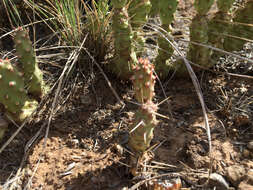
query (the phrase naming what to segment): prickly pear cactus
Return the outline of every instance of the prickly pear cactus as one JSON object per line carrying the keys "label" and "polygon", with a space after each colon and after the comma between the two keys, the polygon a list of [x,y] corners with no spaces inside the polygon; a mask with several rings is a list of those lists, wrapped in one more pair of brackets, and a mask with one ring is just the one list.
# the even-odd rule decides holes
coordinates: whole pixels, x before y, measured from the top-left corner
{"label": "prickly pear cactus", "polygon": [[209,10],[213,4],[214,2],[214,0],[195,0],[194,4],[195,8],[197,11],[198,15],[206,15]]}
{"label": "prickly pear cactus", "polygon": [[133,85],[135,93],[135,97],[139,103],[144,103],[148,101],[152,101],[154,94],[155,77],[153,73],[154,69],[154,66],[150,64],[148,60],[146,59],[142,59],[140,57],[139,61],[139,64],[135,66],[133,66],[133,70],[134,74],[131,79],[133,81]]}
{"label": "prickly pear cactus", "polygon": [[[168,65],[168,60],[171,56],[173,53],[173,49],[164,37],[159,37],[158,40],[158,47],[159,45],[158,55],[156,58],[155,63],[155,67],[159,77],[164,78],[168,75],[169,70]],[[174,18],[174,14],[176,10],[178,4],[178,0],[160,0],[156,2],[158,4],[159,12],[160,19],[162,24],[161,26],[165,31],[170,32],[170,31],[169,27]]]}
{"label": "prickly pear cactus", "polygon": [[134,122],[132,126],[131,125],[130,134],[129,145],[133,151],[139,155],[143,153],[150,147],[150,143],[153,138],[153,133],[154,129],[157,124],[155,113],[157,110],[157,105],[152,102],[153,101],[147,101],[146,103],[142,104],[140,108],[136,112],[134,116]]}
{"label": "prickly pear cactus", "polygon": [[0,84],[1,88],[0,97],[0,103],[3,104],[6,110],[6,114],[10,117],[15,121],[20,123],[21,122],[26,118],[31,115],[31,114],[36,108],[38,104],[37,101],[29,99],[24,88],[24,85],[23,74],[18,71],[15,67],[13,67],[9,60],[0,60]]}
{"label": "prickly pear cactus", "polygon": [[149,15],[152,17],[156,16],[159,12],[159,8],[158,3],[160,1],[154,0],[150,0],[151,6],[152,4],[151,9]]}
{"label": "prickly pear cactus", "polygon": [[36,61],[34,50],[33,50],[31,41],[30,40],[28,34],[26,30],[20,27],[16,33],[14,37],[14,41],[18,57],[21,64],[20,69],[24,74],[24,79],[25,83],[28,87],[28,92],[35,96],[36,97],[41,97],[47,93],[48,89],[43,80],[43,74],[41,70],[39,69],[38,64]]}
{"label": "prickly pear cactus", "polygon": [[[197,15],[193,18],[192,23],[190,27],[190,41],[208,45],[209,40],[208,35],[208,20],[206,16],[207,13],[211,7],[214,2],[214,0],[196,0],[194,3],[195,8],[197,11]],[[189,51],[187,56],[189,60],[196,64],[203,66],[207,68],[211,66],[209,59],[211,55],[211,51],[210,48],[197,45],[193,44],[189,44]]]}
{"label": "prickly pear cactus", "polygon": [[[229,11],[231,8],[235,0],[218,0],[217,3],[218,10],[219,10],[215,15],[208,23],[208,39],[210,44],[215,47],[220,49],[224,49],[223,46],[223,44],[225,37],[228,33],[229,29],[231,26],[229,23],[232,17],[232,16]],[[215,51],[216,52],[213,52],[209,61],[212,62],[212,65],[216,63],[220,56],[224,55],[223,54]]]}
{"label": "prickly pear cactus", "polygon": [[125,0],[112,0],[112,4],[114,8],[113,12],[112,23],[112,27],[114,39],[114,44],[115,54],[114,58],[113,63],[109,66],[112,72],[113,72],[122,78],[125,79],[129,78],[131,75],[131,65],[135,63],[136,61],[136,55],[134,51],[134,47],[131,42],[131,41],[133,37],[132,29],[129,23],[129,18],[126,6],[127,1]]}
{"label": "prickly pear cactus", "polygon": [[136,0],[134,1],[130,1],[129,7],[128,8],[128,12],[130,19],[131,27],[132,25],[133,29],[141,27],[146,23],[148,19],[148,15],[151,9],[151,5],[152,6],[149,0]]}
{"label": "prickly pear cactus", "polygon": [[217,7],[218,5],[219,12],[227,13],[230,9],[232,5],[235,1],[236,0],[218,0],[217,3]]}
{"label": "prickly pear cactus", "polygon": [[138,55],[139,57],[144,49],[145,40],[144,39],[141,30],[142,30],[142,26],[146,23],[148,19],[148,15],[151,9],[151,4],[149,0],[137,0],[133,1],[130,1],[130,3],[128,9],[129,19],[130,17],[129,23],[130,23],[133,30],[133,37],[132,41],[135,42],[136,45],[134,45],[135,47],[134,51],[137,53],[137,57]]}
{"label": "prickly pear cactus", "polygon": [[139,64],[133,68],[134,76],[133,74],[132,80],[137,101],[141,104],[139,108],[136,112],[134,116],[134,121],[130,129],[129,146],[134,153],[136,157],[131,157],[132,171],[136,171],[136,167],[139,157],[141,157],[146,150],[150,147],[150,143],[153,137],[153,133],[154,129],[157,124],[156,116],[155,114],[157,110],[157,105],[151,101],[154,95],[155,77],[153,73],[154,69],[154,66],[150,64],[147,59],[139,59]]}
{"label": "prickly pear cactus", "polygon": [[253,26],[252,28],[253,20],[253,0],[248,0],[245,4],[243,8],[241,8],[237,9],[234,15],[233,21],[233,25],[229,28],[228,33],[229,36],[225,38],[224,43],[224,49],[228,51],[236,51],[241,50],[246,42],[244,39],[253,40]]}

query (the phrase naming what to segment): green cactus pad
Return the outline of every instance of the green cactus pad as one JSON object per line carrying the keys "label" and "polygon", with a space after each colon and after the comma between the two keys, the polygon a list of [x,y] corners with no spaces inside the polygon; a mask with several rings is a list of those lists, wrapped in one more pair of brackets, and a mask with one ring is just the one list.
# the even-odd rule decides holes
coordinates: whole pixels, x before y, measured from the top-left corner
{"label": "green cactus pad", "polygon": [[155,113],[157,110],[157,105],[155,104],[151,101],[147,101],[146,103],[142,104],[139,110],[135,112],[134,118],[134,122],[132,126],[130,128],[130,132],[129,145],[134,152],[140,155],[144,152],[150,147],[150,143],[153,138],[153,133],[154,129],[157,124]]}
{"label": "green cactus pad", "polygon": [[28,88],[28,92],[35,96],[36,97],[41,97],[47,93],[48,89],[45,84],[43,80],[43,74],[41,70],[39,69],[38,64],[36,61],[35,54],[33,49],[32,44],[29,38],[27,31],[21,28],[19,28],[16,33],[14,37],[14,40],[18,57],[21,64],[20,68],[24,74],[25,84]]}
{"label": "green cactus pad", "polygon": [[242,49],[244,45],[247,41],[243,40],[244,39],[253,40],[253,26],[252,28],[253,20],[253,1],[248,1],[244,6],[243,8],[239,8],[235,13],[233,20],[234,24],[229,28],[228,33],[229,36],[225,38],[224,43],[224,49],[228,51],[237,51]]}
{"label": "green cactus pad", "polygon": [[232,5],[235,1],[236,0],[218,0],[217,3],[218,8],[220,12],[222,12],[227,13],[230,9]]}
{"label": "green cactus pad", "polygon": [[153,17],[159,13],[159,6],[158,2],[160,1],[156,0],[150,0],[152,7],[151,5],[151,9],[149,14],[152,18]]}
{"label": "green cactus pad", "polygon": [[139,60],[139,64],[133,67],[133,70],[134,74],[131,78],[131,80],[132,80],[135,93],[135,97],[139,103],[144,103],[148,101],[152,101],[153,95],[154,97],[154,92],[155,80],[156,78],[153,73],[154,71],[154,66],[147,60],[149,59],[144,59],[140,58]]}
{"label": "green cactus pad", "polygon": [[163,26],[164,25],[168,25],[172,23],[170,22],[172,22],[174,18],[174,14],[177,8],[178,2],[178,0],[159,0],[158,4],[159,6],[159,15]]}
{"label": "green cactus pad", "polygon": [[[207,19],[208,18],[197,15],[192,21],[192,23],[190,27],[190,40],[193,42],[195,42],[203,44],[208,45],[208,24]],[[209,67],[211,66],[209,62],[209,59],[211,55],[211,49],[207,47],[203,47],[198,45],[192,44],[190,44],[190,46],[189,51],[187,56],[189,60],[190,60],[196,64],[201,65],[208,68]]]}
{"label": "green cactus pad", "polygon": [[129,22],[133,30],[133,37],[132,41],[134,46],[135,47],[133,51],[136,52],[137,56],[141,56],[142,53],[144,49],[145,43],[145,39],[143,38],[142,29],[143,25],[147,22],[149,13],[151,8],[151,4],[149,0],[137,0],[133,1],[130,1],[129,8],[128,6]]}
{"label": "green cactus pad", "polygon": [[142,26],[147,22],[149,11],[150,13],[151,8],[151,4],[149,0],[134,0],[136,1],[131,1],[128,10],[128,12],[130,19],[131,26],[134,28],[137,28]]}
{"label": "green cactus pad", "polygon": [[155,113],[157,110],[157,105],[152,102],[152,97],[153,99],[154,93],[155,77],[153,73],[154,71],[154,66],[147,60],[149,59],[145,59],[139,58],[139,64],[133,68],[134,75],[131,79],[133,83],[135,94],[137,101],[141,104],[140,109],[136,111],[135,116],[134,122],[130,129],[130,134],[129,145],[134,152],[141,154],[148,148],[153,137],[153,130],[157,123]]}
{"label": "green cactus pad", "polygon": [[199,15],[203,15],[207,14],[207,13],[211,7],[214,3],[214,0],[195,0],[194,4],[195,8],[197,11]]}
{"label": "green cactus pad", "polygon": [[[169,59],[172,55],[174,50],[168,42],[164,37],[159,36],[158,39],[158,44],[159,48],[158,51],[158,55],[156,58],[155,63],[155,67],[156,71],[160,78],[164,79],[168,74],[169,72]],[[174,14],[177,8],[178,2],[178,0],[159,0],[161,1],[157,2],[159,9],[159,14],[161,22],[162,23],[161,28],[169,33],[170,31],[169,27],[171,23],[174,19]]]}
{"label": "green cactus pad", "polygon": [[114,39],[114,50],[115,48],[113,64],[112,62],[109,66],[109,69],[113,72],[118,75],[118,77],[125,79],[129,79],[132,73],[131,70],[131,65],[135,63],[136,61],[136,55],[134,51],[134,46],[133,46],[131,41],[133,37],[133,33],[130,25],[129,24],[129,19],[127,11],[125,7],[121,8],[114,8],[114,10],[112,20],[112,27]]}
{"label": "green cactus pad", "polygon": [[38,104],[37,102],[29,99],[24,88],[24,85],[23,74],[19,72],[16,68],[12,66],[9,60],[0,60],[0,85],[2,89],[1,88],[0,97],[0,103],[3,104],[6,110],[6,114],[12,118],[14,120],[18,122],[21,122],[33,112],[36,108]]}

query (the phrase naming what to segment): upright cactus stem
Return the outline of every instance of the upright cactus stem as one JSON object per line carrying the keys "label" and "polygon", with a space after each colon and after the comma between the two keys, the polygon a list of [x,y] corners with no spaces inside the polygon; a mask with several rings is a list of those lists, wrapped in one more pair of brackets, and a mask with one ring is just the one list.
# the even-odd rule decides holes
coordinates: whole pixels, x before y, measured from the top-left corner
{"label": "upright cactus stem", "polygon": [[[195,0],[194,4],[195,8],[197,11],[197,15],[193,18],[192,23],[190,27],[190,40],[193,42],[208,45],[209,40],[208,35],[208,20],[206,15],[213,4],[215,0]],[[211,66],[209,62],[209,59],[211,55],[211,50],[210,48],[195,44],[190,44],[189,47],[189,51],[187,56],[189,60],[190,60],[194,63],[208,68],[209,67]]]}
{"label": "upright cactus stem", "polygon": [[148,101],[152,101],[154,94],[155,77],[153,73],[154,71],[154,66],[150,64],[148,60],[146,59],[139,59],[139,64],[135,66],[133,66],[133,70],[134,74],[131,79],[133,81],[133,85],[135,93],[135,97],[139,103],[144,103]]}
{"label": "upright cactus stem", "polygon": [[[211,45],[215,47],[220,49],[224,49],[223,45],[225,37],[228,33],[230,27],[231,29],[231,25],[229,23],[232,17],[232,16],[229,12],[235,0],[218,0],[217,3],[218,11],[215,15],[208,23],[208,40]],[[225,54],[215,51],[212,54],[210,59],[209,60],[212,65],[215,64],[220,57],[221,56]]]}
{"label": "upright cactus stem", "polygon": [[16,68],[12,66],[9,60],[0,60],[0,84],[1,88],[0,97],[0,103],[3,104],[6,110],[6,115],[7,115],[15,121],[19,123],[20,123],[26,118],[31,115],[32,112],[36,109],[38,104],[36,100],[31,100],[27,95],[24,86],[23,74],[19,72]]}
{"label": "upright cactus stem", "polygon": [[37,97],[41,97],[47,93],[48,89],[43,80],[43,74],[41,70],[39,69],[38,64],[36,60],[35,54],[33,49],[32,44],[29,38],[28,33],[26,30],[20,27],[14,36],[14,41],[18,57],[21,64],[20,69],[24,74],[25,85],[29,86],[28,87],[28,92],[34,96]]}
{"label": "upright cactus stem", "polygon": [[131,158],[132,171],[135,171],[138,158],[142,156],[145,151],[150,147],[150,143],[153,138],[153,133],[154,129],[157,124],[156,116],[155,114],[158,108],[156,104],[151,101],[154,96],[154,87],[156,78],[153,73],[154,71],[154,66],[150,64],[147,59],[139,59],[139,65],[134,66],[133,70],[134,74],[131,79],[132,80],[135,93],[135,97],[140,104],[141,104],[139,108],[136,112],[134,116],[134,121],[130,128],[129,146],[136,156]]}
{"label": "upright cactus stem", "polygon": [[227,51],[237,51],[242,49],[244,45],[247,41],[243,39],[252,40],[253,40],[253,26],[252,28],[253,20],[253,2],[252,0],[248,0],[244,5],[242,8],[237,9],[234,15],[232,26],[228,28],[228,35],[230,35],[226,37],[224,41],[224,49]]}
{"label": "upright cactus stem", "polygon": [[[168,63],[169,65],[168,60],[172,55],[174,50],[168,42],[164,37],[159,37],[158,40],[158,47],[159,45],[158,55],[156,58],[155,63],[155,67],[159,77],[164,78],[168,75],[169,70]],[[158,4],[159,14],[161,22],[161,26],[165,31],[170,32],[170,31],[169,27],[172,22],[174,18],[174,14],[176,10],[178,4],[178,0],[160,0],[156,2]]]}
{"label": "upright cactus stem", "polygon": [[194,5],[196,10],[198,14],[199,15],[203,16],[207,14],[207,13],[210,9],[214,2],[214,0],[195,0]]}
{"label": "upright cactus stem", "polygon": [[148,15],[151,9],[151,4],[149,0],[135,0],[130,2],[128,9],[128,12],[130,20],[129,20],[133,30],[133,41],[136,43],[134,51],[136,52],[137,56],[141,55],[142,52],[144,48],[145,41],[144,39],[141,31],[143,26],[147,21],[148,19]]}
{"label": "upright cactus stem", "polygon": [[114,39],[114,47],[115,51],[114,54],[114,59],[113,63],[109,66],[112,72],[113,72],[122,78],[125,79],[129,78],[131,75],[131,65],[135,63],[137,59],[136,60],[136,55],[134,51],[134,46],[133,46],[131,41],[133,37],[132,29],[129,23],[129,18],[126,5],[127,4],[127,0],[112,0],[113,9],[112,26],[113,33]]}

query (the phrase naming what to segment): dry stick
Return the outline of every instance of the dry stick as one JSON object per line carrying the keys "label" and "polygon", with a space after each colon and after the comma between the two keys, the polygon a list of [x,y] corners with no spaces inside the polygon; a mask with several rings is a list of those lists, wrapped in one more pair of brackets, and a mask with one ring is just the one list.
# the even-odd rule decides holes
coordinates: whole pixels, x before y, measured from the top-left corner
{"label": "dry stick", "polygon": [[[242,60],[247,61],[251,63],[253,63],[253,60],[249,58],[243,57],[237,54],[229,52],[219,48],[214,47],[210,45],[202,44],[204,43],[199,43],[187,40],[181,39],[178,40],[181,41],[182,41],[194,44],[195,45],[196,45],[208,48],[222,53],[225,54],[236,57],[237,58]],[[182,56],[183,59],[185,57],[181,54],[179,55]],[[187,62],[189,62],[188,60]]]}
{"label": "dry stick", "polygon": [[[69,74],[75,64],[83,46],[86,39],[85,37],[81,45],[78,50],[76,50],[71,54],[61,75],[58,80],[59,82],[57,87],[55,96],[53,102],[51,111],[50,116],[48,121],[45,135],[44,140],[43,150],[41,153],[36,165],[36,167],[32,175],[26,185],[24,189],[25,190],[26,190],[32,181],[33,177],[37,170],[40,162],[42,158],[42,154],[45,152],[46,144],[49,132],[50,125],[53,117],[55,113],[56,106],[58,102],[59,101],[57,101],[60,94],[60,91],[65,80],[65,78],[64,78],[66,71],[68,75]],[[70,65],[71,61],[73,63]],[[66,76],[67,78],[67,75]]]}
{"label": "dry stick", "polygon": [[129,190],[134,190],[139,189],[137,188],[149,181],[163,177],[168,176],[174,177],[178,177],[181,176],[177,173],[166,173],[168,174],[163,174],[153,177],[149,178],[139,182],[132,186]]}

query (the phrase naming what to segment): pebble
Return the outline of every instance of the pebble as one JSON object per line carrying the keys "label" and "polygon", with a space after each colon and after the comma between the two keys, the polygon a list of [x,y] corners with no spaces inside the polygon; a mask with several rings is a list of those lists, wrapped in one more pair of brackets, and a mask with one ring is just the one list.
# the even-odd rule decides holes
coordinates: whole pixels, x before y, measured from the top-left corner
{"label": "pebble", "polygon": [[252,152],[253,150],[253,141],[251,141],[247,144],[247,148],[251,150]]}
{"label": "pebble", "polygon": [[239,165],[234,165],[227,168],[227,176],[229,180],[232,184],[233,186],[237,187],[240,182],[241,182],[243,177],[246,175],[246,171],[245,168]]}
{"label": "pebble", "polygon": [[240,183],[238,187],[238,190],[253,190],[253,186],[248,184],[247,183],[243,181],[243,182]]}
{"label": "pebble", "polygon": [[243,151],[243,155],[245,158],[249,158],[250,156],[250,151],[248,149],[244,149]]}

